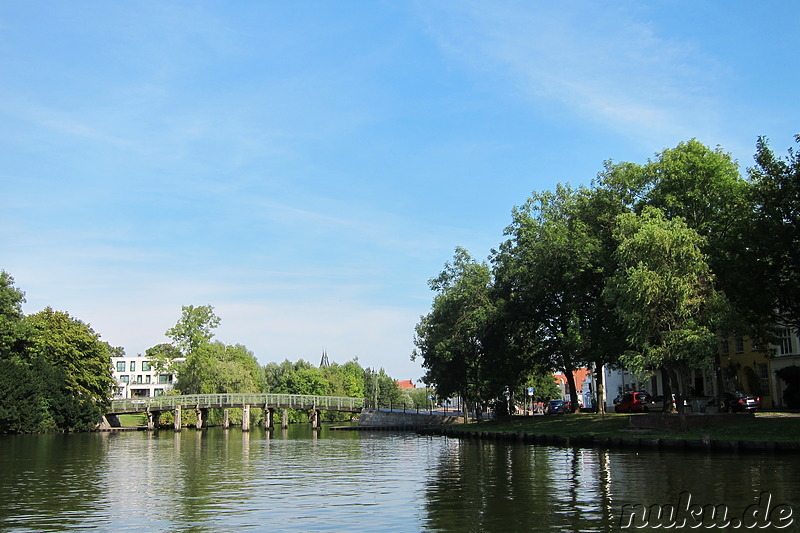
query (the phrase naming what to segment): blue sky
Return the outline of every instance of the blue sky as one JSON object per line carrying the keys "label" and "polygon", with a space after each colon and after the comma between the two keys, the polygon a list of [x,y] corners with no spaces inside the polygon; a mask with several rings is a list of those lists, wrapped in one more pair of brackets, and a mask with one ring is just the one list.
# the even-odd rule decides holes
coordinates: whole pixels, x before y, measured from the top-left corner
{"label": "blue sky", "polygon": [[181,305],[212,305],[222,320],[217,339],[246,345],[262,362],[305,359],[317,364],[323,351],[340,364],[356,356],[363,366],[384,367],[394,378],[418,380],[424,371],[411,359],[414,326],[433,300],[427,284],[460,245],[481,259],[500,243],[513,206],[523,203],[532,191],[552,189],[556,183],[589,184],[606,160],[643,162],[661,150],[693,137],[731,152],[743,169],[751,165],[757,136],[765,135],[782,155],[800,132],[796,54],[800,47],[800,3],[671,1],[471,2],[464,1],[238,2],[0,2],[0,264],[26,293],[25,313],[34,313],[49,305],[89,323],[106,340],[133,355],[166,340],[163,333],[179,319]]}

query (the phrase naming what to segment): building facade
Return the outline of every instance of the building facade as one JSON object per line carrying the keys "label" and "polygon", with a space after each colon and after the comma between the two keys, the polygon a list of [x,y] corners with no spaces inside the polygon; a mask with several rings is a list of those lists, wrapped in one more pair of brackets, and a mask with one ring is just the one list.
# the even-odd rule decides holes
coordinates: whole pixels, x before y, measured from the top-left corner
{"label": "building facade", "polygon": [[[112,374],[116,382],[117,388],[113,399],[153,397],[163,395],[174,387],[177,380],[173,373],[157,371],[150,360],[141,356],[126,356],[122,357],[111,357]],[[174,362],[182,362],[184,359],[175,359]]]}

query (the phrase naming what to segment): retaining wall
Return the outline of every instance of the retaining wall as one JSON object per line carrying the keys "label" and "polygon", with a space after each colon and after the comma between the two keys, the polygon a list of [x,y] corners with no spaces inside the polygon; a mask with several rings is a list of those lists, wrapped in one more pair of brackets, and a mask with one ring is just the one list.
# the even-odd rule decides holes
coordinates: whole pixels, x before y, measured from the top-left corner
{"label": "retaining wall", "polygon": [[363,409],[359,418],[359,427],[409,427],[436,426],[456,423],[458,417],[430,414],[405,412],[372,410]]}

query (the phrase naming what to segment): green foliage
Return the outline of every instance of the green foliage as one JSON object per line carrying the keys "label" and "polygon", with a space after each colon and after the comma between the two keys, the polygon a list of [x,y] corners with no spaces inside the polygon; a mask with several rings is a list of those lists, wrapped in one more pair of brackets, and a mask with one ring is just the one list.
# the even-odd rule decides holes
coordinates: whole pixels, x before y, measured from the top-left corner
{"label": "green foliage", "polygon": [[172,339],[174,345],[186,356],[193,354],[195,350],[209,342],[213,337],[213,330],[220,324],[220,318],[215,315],[211,305],[197,306],[190,305],[182,307],[182,314],[176,325],[166,331],[165,335]]}
{"label": "green foliage", "polygon": [[90,327],[79,320],[71,317],[65,312],[55,311],[48,307],[39,313],[26,317],[32,328],[29,351],[32,356],[42,358],[61,371],[63,371],[66,391],[75,396],[88,399],[102,405],[106,404],[114,385],[109,362],[110,356],[107,345],[99,340],[99,336]]}
{"label": "green foliage", "polygon": [[369,405],[388,406],[401,405],[403,400],[403,395],[395,379],[386,374],[385,370],[382,368],[378,370],[367,368],[362,372],[366,400]]}
{"label": "green foliage", "polygon": [[447,263],[439,276],[428,281],[431,289],[437,292],[430,313],[422,317],[416,328],[415,349],[411,359],[422,358],[422,365],[426,370],[425,381],[434,384],[441,395],[447,397],[457,394],[469,401],[480,401],[485,399],[490,352],[489,331],[495,307],[491,294],[491,274],[487,264],[475,262],[464,248],[457,248],[452,263]]}
{"label": "green foliage", "polygon": [[685,371],[691,368],[708,368],[717,347],[716,333],[714,326],[720,298],[714,287],[714,279],[706,260],[706,256],[700,249],[703,239],[680,219],[667,219],[659,209],[647,207],[640,215],[629,213],[618,217],[618,227],[615,234],[620,243],[616,253],[620,267],[609,281],[605,295],[615,304],[618,315],[627,329],[633,349],[621,360],[632,370],[645,373],[661,368]]}
{"label": "green foliage", "polygon": [[239,345],[230,346],[217,341],[196,346],[186,358],[185,362],[177,367],[178,379],[176,387],[185,394],[249,393],[261,392],[261,369],[254,355],[245,346]]}
{"label": "green foliage", "polygon": [[4,272],[0,272],[0,432],[36,432],[56,430],[89,430],[99,422],[113,386],[109,361],[109,348],[89,326],[63,312],[54,311],[50,308],[31,316],[24,316],[21,310],[24,294],[13,286],[13,279]]}
{"label": "green foliage", "polygon": [[9,357],[15,353],[19,353],[23,348],[19,343],[24,339],[22,305],[25,301],[24,292],[14,286],[14,278],[4,271],[0,270],[0,358]]}
{"label": "green foliage", "polygon": [[154,370],[159,373],[176,373],[175,360],[182,357],[181,351],[169,343],[162,343],[149,348],[145,351],[145,355],[151,363]]}
{"label": "green foliage", "polygon": [[[750,221],[749,231],[743,231],[743,248],[750,252],[747,256],[748,274],[758,276],[757,288],[751,302],[759,304],[758,315],[779,326],[789,325],[800,329],[800,151],[796,152],[790,148],[786,158],[776,157],[769,147],[766,138],[758,138],[755,168],[749,169],[754,184],[753,188],[754,220]],[[800,135],[795,135],[795,141],[800,145]]]}
{"label": "green foliage", "polygon": [[[621,343],[612,310],[601,297],[604,284],[613,266],[613,242],[611,238],[611,216],[624,210],[623,201],[606,191],[597,192],[582,188],[575,190],[559,184],[554,192],[535,193],[524,205],[514,209],[512,223],[505,231],[510,237],[494,256],[497,293],[503,302],[502,321],[508,331],[509,344],[520,362],[515,369],[517,377],[523,378],[532,372],[543,375],[559,369],[568,376],[574,406],[579,404],[572,380],[572,370],[593,361],[603,362]],[[518,390],[520,380],[509,380],[510,390]]]}

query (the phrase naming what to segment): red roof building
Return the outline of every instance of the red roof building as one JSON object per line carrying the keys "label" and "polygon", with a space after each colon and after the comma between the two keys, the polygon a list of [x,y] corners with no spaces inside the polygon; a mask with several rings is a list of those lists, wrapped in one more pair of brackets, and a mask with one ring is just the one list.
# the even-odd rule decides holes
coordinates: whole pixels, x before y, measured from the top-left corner
{"label": "red roof building", "polygon": [[416,387],[413,382],[412,380],[397,380],[398,387],[403,390],[410,389],[415,389]]}

